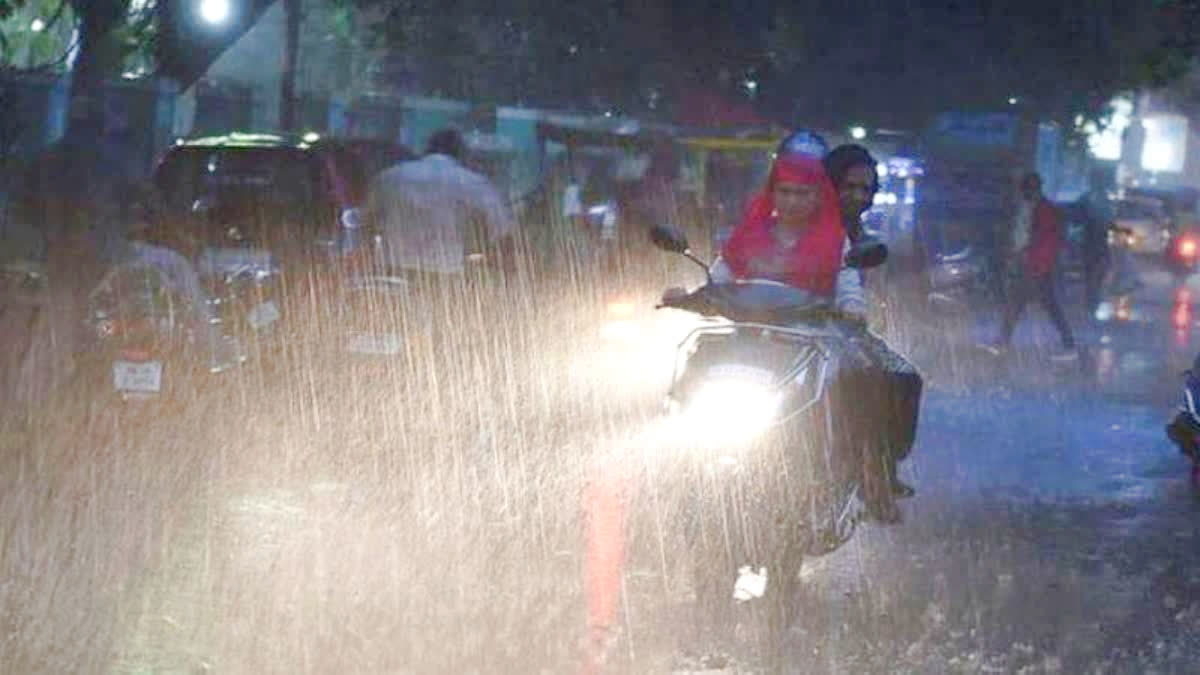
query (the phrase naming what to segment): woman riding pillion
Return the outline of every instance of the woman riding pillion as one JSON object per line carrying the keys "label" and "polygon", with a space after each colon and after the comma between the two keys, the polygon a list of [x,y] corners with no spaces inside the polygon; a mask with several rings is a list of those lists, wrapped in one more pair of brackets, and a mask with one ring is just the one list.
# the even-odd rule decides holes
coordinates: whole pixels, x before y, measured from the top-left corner
{"label": "woman riding pillion", "polygon": [[[791,151],[785,146],[772,167],[765,187],[754,197],[744,217],[726,243],[712,270],[714,281],[738,279],[767,279],[785,283],[829,300],[841,313],[864,318],[867,310],[859,271],[844,265],[844,255],[849,245],[838,204],[838,196],[817,155]],[[894,497],[912,493],[895,479],[895,461],[907,454],[908,448],[890,448],[896,434],[887,434],[879,418],[915,431],[915,405],[912,420],[887,420],[893,407],[888,396],[894,382],[892,362],[906,363],[863,329],[863,334],[857,345],[869,361],[840,372],[832,393],[843,423],[842,436],[848,447],[870,447],[871,453],[863,458],[868,506],[875,517],[888,523],[900,520]],[[911,433],[899,434],[911,446]]]}

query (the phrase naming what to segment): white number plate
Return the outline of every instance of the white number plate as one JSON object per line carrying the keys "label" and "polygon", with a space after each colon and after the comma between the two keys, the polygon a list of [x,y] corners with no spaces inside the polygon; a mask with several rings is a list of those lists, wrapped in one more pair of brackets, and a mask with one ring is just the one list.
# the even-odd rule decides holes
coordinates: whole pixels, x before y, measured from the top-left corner
{"label": "white number plate", "polygon": [[272,301],[265,301],[252,308],[248,313],[247,317],[250,324],[255,330],[260,330],[269,326],[281,318],[281,314],[276,304]]}
{"label": "white number plate", "polygon": [[376,355],[391,356],[399,353],[404,345],[401,337],[393,334],[378,334],[361,333],[351,335],[346,347],[348,352]]}
{"label": "white number plate", "polygon": [[151,361],[139,362],[118,360],[113,363],[113,376],[114,388],[119,391],[128,392],[156,393],[161,390],[163,367],[161,361]]}

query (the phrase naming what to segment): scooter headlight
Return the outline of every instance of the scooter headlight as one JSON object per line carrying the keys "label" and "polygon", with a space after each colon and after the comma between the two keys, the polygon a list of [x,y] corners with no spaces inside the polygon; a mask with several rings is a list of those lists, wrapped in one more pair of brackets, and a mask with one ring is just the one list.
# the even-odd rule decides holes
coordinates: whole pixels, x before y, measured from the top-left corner
{"label": "scooter headlight", "polygon": [[705,440],[719,442],[744,442],[753,440],[762,434],[776,421],[782,402],[782,392],[759,381],[741,378],[721,378],[703,383],[688,403],[684,412],[687,425]]}

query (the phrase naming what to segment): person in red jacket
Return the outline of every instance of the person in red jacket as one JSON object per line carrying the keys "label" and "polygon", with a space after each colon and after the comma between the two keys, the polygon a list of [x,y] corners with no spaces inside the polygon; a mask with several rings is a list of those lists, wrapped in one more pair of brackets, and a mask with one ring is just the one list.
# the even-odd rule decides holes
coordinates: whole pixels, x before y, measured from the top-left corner
{"label": "person in red jacket", "polygon": [[1063,221],[1058,209],[1043,196],[1041,177],[1035,173],[1028,173],[1022,178],[1020,186],[1021,193],[1009,250],[1013,282],[1009,302],[1003,318],[999,340],[986,347],[997,355],[1008,346],[1017,321],[1028,303],[1036,299],[1047,312],[1060,334],[1062,349],[1051,357],[1057,360],[1070,360],[1078,357],[1072,332],[1057,298],[1053,273],[1058,253],[1064,237]]}

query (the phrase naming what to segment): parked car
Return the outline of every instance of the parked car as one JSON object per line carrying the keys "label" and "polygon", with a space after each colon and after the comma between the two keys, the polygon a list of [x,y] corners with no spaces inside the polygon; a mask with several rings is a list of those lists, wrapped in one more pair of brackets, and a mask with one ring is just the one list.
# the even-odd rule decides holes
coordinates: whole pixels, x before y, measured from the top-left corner
{"label": "parked car", "polygon": [[217,250],[265,249],[277,254],[282,247],[342,254],[354,249],[370,178],[386,167],[415,156],[400,144],[370,140],[324,139],[311,134],[302,137],[233,133],[221,136],[180,141],[163,156],[152,176],[166,217],[185,221],[206,245]]}
{"label": "parked car", "polygon": [[151,176],[158,203],[157,217],[182,226],[198,243],[197,270],[207,288],[216,315],[228,331],[244,340],[258,336],[288,313],[277,289],[281,259],[298,259],[307,262],[335,262],[368,246],[371,239],[361,217],[371,179],[380,171],[416,156],[400,144],[377,140],[321,138],[311,133],[302,137],[233,133],[226,135],[180,141],[164,154]]}

